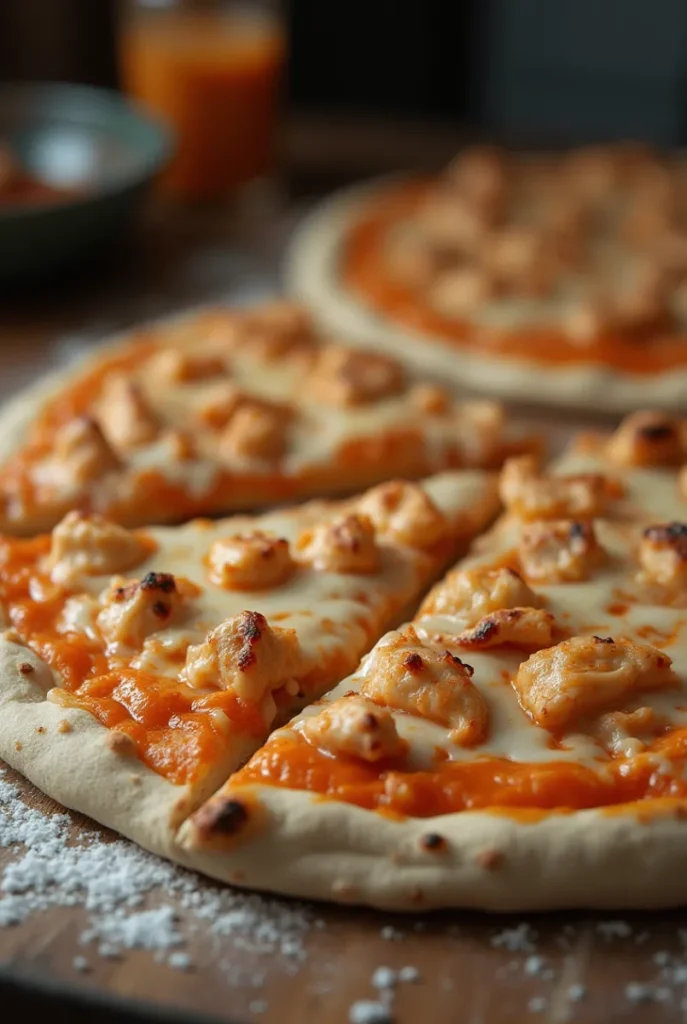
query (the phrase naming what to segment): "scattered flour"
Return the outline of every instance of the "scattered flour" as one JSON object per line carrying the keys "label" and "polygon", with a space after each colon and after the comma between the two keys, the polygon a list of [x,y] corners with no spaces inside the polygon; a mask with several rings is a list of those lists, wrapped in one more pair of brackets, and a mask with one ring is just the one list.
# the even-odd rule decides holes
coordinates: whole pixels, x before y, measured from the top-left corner
{"label": "scattered flour", "polygon": [[384,1003],[367,1000],[360,1000],[352,1004],[349,1011],[349,1020],[350,1024],[393,1024],[393,1017],[389,1009]]}
{"label": "scattered flour", "polygon": [[491,938],[491,945],[497,948],[503,948],[510,952],[523,953],[534,953],[536,949],[537,934],[528,922],[523,922],[514,927],[506,929]]}
{"label": "scattered flour", "polygon": [[[232,947],[244,949],[273,963],[275,955],[281,958],[281,969],[290,974],[306,956],[303,940],[311,925],[311,913],[302,905],[288,904],[207,884],[191,874],[120,839],[106,841],[94,830],[82,829],[74,840],[68,814],[47,815],[23,803],[19,788],[0,776],[0,847],[17,847],[17,856],[0,873],[0,927],[19,924],[32,915],[55,907],[82,907],[88,918],[78,937],[79,944],[105,957],[120,957],[125,950],[142,949],[155,953],[156,958],[181,971],[191,968],[191,958],[183,947],[194,934],[203,931],[225,955]],[[79,973],[91,969],[86,956],[75,956],[71,966]],[[264,982],[266,971],[257,969],[250,973],[249,983],[258,988]],[[227,962],[227,977],[234,983],[233,964]]]}

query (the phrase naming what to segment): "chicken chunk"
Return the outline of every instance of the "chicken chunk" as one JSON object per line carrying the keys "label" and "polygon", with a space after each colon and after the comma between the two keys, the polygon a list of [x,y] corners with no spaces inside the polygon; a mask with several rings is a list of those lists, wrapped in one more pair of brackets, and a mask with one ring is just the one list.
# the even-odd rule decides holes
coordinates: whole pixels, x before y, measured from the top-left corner
{"label": "chicken chunk", "polygon": [[605,552],[597,540],[593,524],[588,521],[566,520],[546,520],[523,524],[518,552],[521,569],[527,579],[543,583],[576,582],[588,579],[593,571],[603,560]]}
{"label": "chicken chunk", "polygon": [[536,607],[540,602],[536,595],[517,572],[509,568],[491,568],[487,566],[469,570],[453,571],[429,593],[420,610],[420,616],[439,615],[458,615],[469,625],[476,625],[483,617],[499,610],[520,607]]}
{"label": "chicken chunk", "polygon": [[376,702],[429,720],[450,729],[452,741],[464,746],[474,746],[486,740],[489,723],[489,712],[484,698],[472,681],[473,669],[447,651],[441,652],[421,644],[412,626],[402,633],[389,634],[368,656],[362,666],[363,679],[359,692]]}
{"label": "chicken chunk", "polygon": [[569,730],[581,719],[603,711],[617,709],[638,693],[674,687],[677,683],[677,678],[671,667],[671,659],[657,648],[623,639],[617,640],[592,636],[577,636],[534,654],[521,665],[513,682],[522,706],[539,725],[554,730]]}
{"label": "chicken chunk", "polygon": [[153,378],[174,384],[181,384],[202,381],[228,373],[227,359],[215,351],[183,351],[172,349],[166,349],[151,358],[146,368],[152,374]]}
{"label": "chicken chunk", "polygon": [[267,404],[246,402],[238,406],[222,435],[220,442],[220,454],[231,461],[236,458],[253,460],[269,463],[277,462],[285,453],[287,445],[288,416],[280,407],[270,408]]}
{"label": "chicken chunk", "polygon": [[336,756],[345,756],[372,763],[385,759],[401,757],[408,747],[398,734],[393,716],[390,711],[361,696],[351,695],[336,701],[312,717],[308,717],[295,727],[313,745]]}
{"label": "chicken chunk", "polygon": [[357,511],[370,518],[377,533],[398,543],[422,549],[431,547],[444,539],[448,531],[448,524],[444,515],[434,504],[419,485],[403,481],[390,481],[367,492],[356,504]]}
{"label": "chicken chunk", "polygon": [[121,468],[121,464],[117,456],[106,440],[98,424],[90,417],[79,417],[58,430],[55,442],[54,454],[50,461],[51,471],[41,472],[40,476],[48,480],[62,481],[71,487],[79,488],[91,483],[109,472],[115,472]]}
{"label": "chicken chunk", "polygon": [[278,587],[290,577],[296,567],[287,540],[262,531],[257,530],[250,533],[234,535],[214,541],[209,554],[210,578],[216,585],[233,590],[257,590]]}
{"label": "chicken chunk", "polygon": [[555,626],[554,616],[546,610],[528,607],[518,607],[495,611],[480,619],[475,626],[462,632],[449,642],[454,645],[472,650],[480,650],[508,644],[520,648],[538,650],[552,643]]}
{"label": "chicken chunk", "polygon": [[558,269],[547,239],[543,232],[521,227],[507,227],[487,240],[484,246],[482,258],[486,270],[499,287],[509,292],[538,296],[547,294],[553,287]]}
{"label": "chicken chunk", "polygon": [[447,269],[439,273],[427,291],[427,300],[430,306],[444,316],[460,320],[468,318],[496,295],[497,291],[494,281],[484,269],[472,266],[460,266]]}
{"label": "chicken chunk", "polygon": [[500,477],[500,495],[509,512],[524,520],[572,518],[587,519],[603,515],[615,494],[612,484],[604,475],[593,473],[574,475],[541,475],[538,471],[536,458],[530,456],[521,456],[507,460]]}
{"label": "chicken chunk", "polygon": [[471,146],[459,154],[449,165],[445,173],[445,178],[480,211],[481,215],[491,223],[498,221],[504,212],[508,196],[509,174],[508,161],[505,153],[497,147],[489,146]]}
{"label": "chicken chunk", "polygon": [[340,407],[348,407],[362,405],[399,394],[405,389],[405,378],[400,364],[387,356],[341,347],[328,346],[321,351],[316,361],[312,372],[305,385],[306,393],[310,393],[319,402]]}
{"label": "chicken chunk", "polygon": [[569,340],[573,343],[580,346],[587,346],[592,344],[600,338],[619,328],[619,318],[616,304],[612,297],[606,294],[596,292],[580,298],[565,314],[563,320],[563,328]]}
{"label": "chicken chunk", "polygon": [[450,412],[452,404],[451,396],[448,391],[440,386],[429,384],[417,384],[409,390],[409,399],[414,406],[421,411],[430,415],[443,416]]}
{"label": "chicken chunk", "polygon": [[97,418],[107,439],[116,450],[128,450],[151,442],[157,437],[161,425],[148,402],[137,385],[122,375],[111,380],[97,405]]}
{"label": "chicken chunk", "polygon": [[632,414],[625,419],[609,441],[606,449],[609,458],[618,465],[631,467],[652,466],[669,466],[680,464],[687,455],[687,447],[684,442],[684,426],[679,419],[662,413],[645,411]]}
{"label": "chicken chunk", "polygon": [[145,543],[140,537],[96,514],[88,516],[73,510],[52,531],[51,547],[46,566],[54,583],[69,586],[77,582],[83,576],[119,573],[132,569],[150,554],[150,545]]}
{"label": "chicken chunk", "polygon": [[141,581],[133,580],[115,579],[103,599],[104,606],[97,619],[98,627],[113,653],[122,653],[135,649],[140,649],[146,637],[168,627],[178,620],[185,601],[172,574],[150,572]]}
{"label": "chicken chunk", "polygon": [[380,554],[376,543],[374,526],[368,516],[353,513],[340,518],[331,523],[324,523],[304,533],[298,540],[299,558],[318,570],[338,573],[367,574],[377,572],[380,564]]}
{"label": "chicken chunk", "polygon": [[593,734],[612,756],[632,757],[640,753],[646,748],[646,741],[654,737],[663,725],[662,719],[649,707],[642,707],[630,712],[618,711],[610,712],[600,716],[593,729]]}
{"label": "chicken chunk", "polygon": [[[270,626],[262,614],[254,611],[245,611],[226,620],[210,632],[203,643],[189,647],[185,666],[180,677],[191,686],[200,689],[229,689],[242,700],[262,704],[272,691],[284,687],[289,693],[296,693],[298,688],[293,678],[302,671],[305,661],[295,629]],[[274,705],[268,701],[267,718],[274,713]]]}
{"label": "chicken chunk", "polygon": [[433,249],[443,254],[453,254],[459,256],[470,256],[480,247],[488,231],[488,217],[466,198],[458,193],[453,188],[439,187],[428,193],[418,210],[416,216],[416,224],[422,240]]}
{"label": "chicken chunk", "polygon": [[311,351],[316,343],[315,327],[310,314],[302,305],[285,300],[278,300],[238,315],[235,336],[235,346],[245,353],[269,360],[276,360]]}
{"label": "chicken chunk", "polygon": [[639,560],[645,576],[649,581],[678,590],[687,590],[687,523],[672,522],[664,525],[655,525],[645,529],[639,549]]}

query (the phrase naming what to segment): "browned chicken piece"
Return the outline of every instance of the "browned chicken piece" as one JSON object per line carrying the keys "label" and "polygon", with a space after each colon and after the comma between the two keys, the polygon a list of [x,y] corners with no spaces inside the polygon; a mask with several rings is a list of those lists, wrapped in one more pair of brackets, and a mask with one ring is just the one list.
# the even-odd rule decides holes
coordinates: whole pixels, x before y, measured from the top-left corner
{"label": "browned chicken piece", "polygon": [[569,731],[582,719],[606,710],[618,710],[639,693],[673,688],[678,682],[669,657],[657,648],[627,640],[588,636],[576,636],[557,645],[537,652],[520,665],[513,682],[522,706],[540,726],[556,731]]}
{"label": "browned chicken piece", "polygon": [[451,638],[450,644],[473,650],[481,650],[505,645],[509,645],[524,649],[538,650],[552,643],[556,623],[553,615],[544,609],[527,607],[496,610],[480,619],[475,626],[458,634],[455,638]]}
{"label": "browned chicken piece", "polygon": [[453,571],[430,592],[420,608],[419,616],[440,615],[457,615],[470,625],[475,625],[485,616],[502,609],[537,606],[539,602],[537,596],[514,569],[506,568],[493,568],[485,566],[473,569]]}
{"label": "browned chicken piece", "polygon": [[592,473],[569,475],[543,475],[539,472],[537,459],[532,456],[521,456],[507,460],[501,473],[499,485],[501,497],[508,511],[525,520],[546,519],[587,519],[603,515],[617,493],[611,482],[602,474]]}
{"label": "browned chicken piece", "polygon": [[370,574],[378,571],[380,564],[380,554],[376,543],[374,526],[368,516],[353,513],[342,517],[330,523],[323,523],[304,533],[297,542],[297,547],[299,560],[311,565],[314,569],[328,572],[358,574]]}
{"label": "browned chicken piece", "polygon": [[521,568],[526,578],[541,583],[577,582],[588,579],[595,568],[603,561],[605,553],[597,539],[593,524],[588,521],[566,520],[536,521],[523,525],[518,551]]}
{"label": "browned chicken piece", "polygon": [[115,579],[103,598],[103,608],[97,619],[98,626],[113,653],[123,653],[141,647],[146,637],[168,627],[178,619],[185,602],[185,596],[180,592],[175,579],[171,574],[150,572],[141,580]]}
{"label": "browned chicken piece", "polygon": [[482,305],[494,297],[497,291],[493,280],[484,269],[474,266],[465,266],[445,270],[439,273],[427,290],[427,299],[430,305],[444,316],[457,319],[463,319],[478,311]]}
{"label": "browned chicken piece", "polygon": [[97,404],[96,415],[104,433],[111,445],[116,449],[126,450],[148,444],[156,439],[160,431],[160,422],[137,384],[123,376],[117,376],[112,379]]}
{"label": "browned chicken piece", "polygon": [[418,484],[402,481],[389,481],[370,490],[356,503],[356,510],[370,519],[377,534],[398,543],[421,549],[432,547],[446,537],[449,525],[445,517]]}
{"label": "browned chicken piece", "polygon": [[619,465],[631,467],[654,466],[671,466],[681,463],[687,455],[687,447],[685,443],[685,422],[679,418],[663,413],[648,411],[639,411],[625,418],[607,444],[606,453],[611,460]]}
{"label": "browned chicken piece", "polygon": [[220,441],[220,454],[230,462],[236,458],[271,463],[277,462],[285,453],[287,447],[288,415],[279,407],[270,407],[268,403],[247,401],[239,404],[222,434]]}
{"label": "browned chicken piece", "polygon": [[318,356],[310,376],[304,384],[308,395],[319,402],[344,407],[361,405],[399,394],[405,389],[405,375],[399,363],[395,360],[379,354],[341,347],[332,346],[323,350]]}
{"label": "browned chicken piece", "polygon": [[[186,664],[181,674],[181,679],[197,689],[221,689],[231,690],[243,700],[261,704],[271,691],[284,687],[290,693],[298,692],[294,677],[302,667],[304,660],[295,629],[271,626],[260,612],[244,611],[225,620],[207,635],[204,642],[188,647]],[[274,711],[273,706],[268,703],[268,716]]]}
{"label": "browned chicken piece", "polygon": [[462,151],[449,165],[444,174],[445,178],[480,211],[481,215],[490,223],[494,223],[501,219],[506,209],[508,197],[510,174],[507,157],[503,150],[492,146],[472,146]]}
{"label": "browned chicken piece", "polygon": [[674,590],[687,591],[687,523],[673,522],[667,524],[651,526],[644,530],[639,549],[639,560],[645,576],[650,581]]}
{"label": "browned chicken piece", "polygon": [[136,534],[96,514],[86,515],[77,511],[70,511],[52,531],[51,550],[45,564],[53,582],[67,586],[77,583],[84,576],[89,576],[119,573],[129,570],[145,559],[150,554],[150,547]]}
{"label": "browned chicken piece", "polygon": [[291,556],[288,540],[259,530],[249,533],[234,535],[214,541],[209,553],[210,579],[219,586],[234,590],[258,590],[279,587],[291,576],[296,566]]}
{"label": "browned chicken piece", "polygon": [[378,703],[427,719],[449,729],[452,741],[464,746],[474,746],[486,740],[489,724],[489,712],[485,699],[472,681],[473,669],[447,651],[440,652],[421,644],[413,628],[407,626],[404,632],[391,634],[381,641],[365,660],[362,667],[363,680],[360,689],[362,694]]}
{"label": "browned chicken piece", "polygon": [[296,728],[311,744],[336,756],[349,757],[371,763],[385,759],[401,757],[407,749],[407,744],[399,737],[392,713],[387,709],[362,696],[352,695],[342,698],[326,706],[315,715],[307,717],[297,724]]}

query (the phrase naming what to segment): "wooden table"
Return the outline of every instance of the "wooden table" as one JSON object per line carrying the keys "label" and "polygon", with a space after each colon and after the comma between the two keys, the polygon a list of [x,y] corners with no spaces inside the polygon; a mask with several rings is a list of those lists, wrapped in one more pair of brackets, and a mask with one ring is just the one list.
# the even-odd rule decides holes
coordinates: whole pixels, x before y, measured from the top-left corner
{"label": "wooden table", "polygon": [[[273,949],[260,954],[245,949],[234,935],[223,940],[210,934],[210,922],[196,930],[186,946],[193,968],[183,971],[158,962],[152,953],[137,949],[113,960],[77,946],[88,915],[78,907],[60,907],[31,915],[21,924],[0,929],[0,962],[18,977],[69,986],[70,991],[152,1002],[167,1013],[206,1014],[242,1022],[345,1024],[353,1002],[378,998],[371,979],[376,968],[416,967],[419,980],[398,983],[392,1005],[393,1019],[401,1024],[505,1024],[526,1021],[642,1022],[687,1020],[686,984],[678,984],[684,959],[681,928],[687,928],[686,914],[626,915],[559,914],[525,919],[455,913],[413,918],[314,906],[295,958]],[[106,332],[188,305],[229,295],[245,301],[274,287],[281,242],[292,219],[290,210],[276,216],[261,230],[214,217],[168,218],[157,212],[136,244],[121,248],[107,265],[41,292],[3,298],[0,310],[0,395],[10,394],[48,365],[54,365]],[[52,1019],[94,1019],[93,1009],[56,1012],[61,1004],[49,995]],[[27,803],[52,813],[56,806],[21,781]],[[18,848],[0,849],[0,873],[23,852]],[[88,958],[89,973],[75,971],[74,958],[83,954]],[[74,816],[74,828],[78,834],[85,824]],[[177,899],[158,892],[152,900]],[[206,894],[213,887],[198,880]],[[1,1006],[9,1013],[9,995]],[[109,1019],[102,1008],[97,1019]]]}

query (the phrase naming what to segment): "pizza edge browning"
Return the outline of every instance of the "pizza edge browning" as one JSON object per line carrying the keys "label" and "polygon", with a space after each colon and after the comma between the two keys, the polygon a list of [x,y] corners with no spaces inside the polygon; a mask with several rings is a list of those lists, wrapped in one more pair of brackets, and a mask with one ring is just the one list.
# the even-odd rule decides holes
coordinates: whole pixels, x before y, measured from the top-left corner
{"label": "pizza edge browning", "polygon": [[552,813],[535,822],[521,822],[509,816],[470,811],[400,822],[350,804],[338,803],[305,792],[246,785],[229,792],[224,803],[227,821],[235,822],[234,837],[227,828],[223,840],[230,858],[202,847],[191,818],[183,824],[178,839],[194,868],[221,881],[295,897],[368,905],[387,910],[410,911],[456,907],[495,911],[526,911],[576,907],[637,909],[670,906],[687,899],[687,887],[683,867],[687,800],[655,811],[650,824],[631,811],[590,809],[569,814]]}
{"label": "pizza edge browning", "polygon": [[[552,368],[525,358],[510,358],[496,351],[491,357],[483,347],[464,346],[454,349],[441,336],[403,326],[384,316],[346,289],[338,277],[338,256],[351,225],[376,197],[400,179],[384,178],[345,190],[319,204],[304,220],[294,235],[283,266],[287,291],[310,307],[323,330],[344,334],[353,345],[396,355],[413,371],[488,393],[498,398],[540,402],[544,393],[548,403],[583,410],[628,412],[638,407],[682,409],[687,381],[687,370],[678,368],[654,374],[630,374],[590,362]],[[455,358],[446,360],[452,352]]]}

